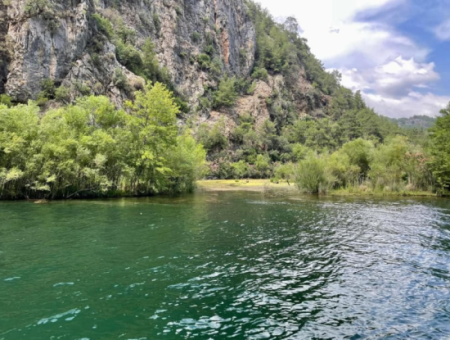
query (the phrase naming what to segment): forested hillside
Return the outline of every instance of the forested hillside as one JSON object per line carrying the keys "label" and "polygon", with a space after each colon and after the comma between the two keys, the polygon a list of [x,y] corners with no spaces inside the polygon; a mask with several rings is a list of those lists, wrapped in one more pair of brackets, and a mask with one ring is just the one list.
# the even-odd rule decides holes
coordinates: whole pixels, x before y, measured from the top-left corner
{"label": "forested hillside", "polygon": [[436,121],[436,118],[427,116],[414,116],[409,118],[405,118],[393,119],[393,121],[397,123],[400,127],[404,128],[417,129],[428,129],[435,125]]}
{"label": "forested hillside", "polygon": [[[198,176],[227,179],[254,178],[271,178],[275,181],[295,180],[301,189],[310,192],[347,189],[367,191],[432,191],[447,186],[439,177],[446,165],[439,161],[439,172],[435,166],[435,157],[443,157],[444,151],[437,152],[436,132],[432,132],[433,143],[429,143],[427,129],[409,129],[410,124],[402,120],[397,122],[379,115],[366,105],[360,93],[351,91],[340,85],[341,77],[338,72],[328,73],[299,34],[299,23],[292,17],[281,23],[276,22],[269,13],[253,1],[227,0],[193,2],[178,0],[133,1],[87,0],[23,0],[4,3],[0,22],[0,40],[4,42],[0,102],[0,171],[1,197],[69,197],[130,194],[140,195],[191,190]],[[432,121],[417,117],[410,122],[424,121],[428,128]]]}

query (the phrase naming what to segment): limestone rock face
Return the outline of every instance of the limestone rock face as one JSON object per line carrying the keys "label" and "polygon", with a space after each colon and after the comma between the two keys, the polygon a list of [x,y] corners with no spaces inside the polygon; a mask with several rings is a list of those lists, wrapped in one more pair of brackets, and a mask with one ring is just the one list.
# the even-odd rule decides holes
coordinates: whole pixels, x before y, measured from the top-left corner
{"label": "limestone rock face", "polygon": [[[114,96],[117,103],[128,96],[112,82],[114,70],[121,67],[115,56],[115,47],[110,42],[103,47],[96,57],[101,59],[100,63],[94,61],[89,46],[99,33],[92,15],[98,12],[109,19],[121,18],[125,27],[134,30],[136,35],[135,46],[140,47],[149,37],[154,45],[160,65],[166,68],[178,92],[194,103],[203,93],[205,85],[211,82],[207,72],[200,69],[195,59],[209,45],[216,49],[215,56],[221,63],[223,67],[222,71],[241,77],[247,76],[253,67],[255,48],[255,32],[242,0],[156,0],[150,1],[124,0],[119,2],[110,0],[80,0],[48,0],[49,7],[30,12],[27,8],[27,2],[34,0],[15,0],[6,5],[0,0],[0,42],[10,41],[9,51],[10,57],[0,68],[0,92],[5,92],[18,101],[25,101],[36,98],[42,88],[42,80],[51,79],[58,85],[72,86],[74,96],[81,86],[92,88],[92,93]],[[125,74],[129,80],[137,77],[124,69]]]}
{"label": "limestone rock face", "polygon": [[37,9],[36,13],[26,13],[26,0],[17,0],[11,2],[7,9],[7,18],[9,25],[7,36],[12,45],[11,57],[6,85],[6,92],[19,101],[25,101],[31,98],[35,99],[42,87],[42,81],[47,78],[60,82],[72,68],[75,61],[82,57],[91,33],[89,23],[88,13],[93,10],[93,4],[91,0],[63,0],[54,3],[49,11]]}
{"label": "limestone rock face", "polygon": [[[196,113],[197,125],[206,122],[212,124],[224,116],[227,128],[230,132],[241,114],[250,114],[258,125],[271,118],[276,108],[286,111],[287,103],[295,103],[294,111],[299,114],[314,112],[327,104],[327,98],[314,97],[314,87],[307,81],[304,69],[293,71],[291,76],[274,75],[264,81],[258,80],[253,94],[240,97],[234,108],[216,111],[196,109],[207,88],[217,88],[218,81],[226,75],[242,79],[248,78],[255,64],[256,34],[244,0],[32,0],[0,1],[0,93],[6,93],[18,102],[25,102],[30,99],[37,99],[43,88],[43,80],[50,79],[58,86],[69,88],[70,101],[83,94],[108,95],[117,106],[133,96],[133,91],[143,88],[144,80],[119,62],[117,38],[107,34],[98,21],[98,17],[105,18],[114,26],[115,34],[127,34],[126,43],[137,51],[141,51],[148,40],[152,42],[159,65],[165,69],[176,92],[189,102],[192,113]],[[199,60],[202,56],[208,58],[214,67],[203,67]]]}

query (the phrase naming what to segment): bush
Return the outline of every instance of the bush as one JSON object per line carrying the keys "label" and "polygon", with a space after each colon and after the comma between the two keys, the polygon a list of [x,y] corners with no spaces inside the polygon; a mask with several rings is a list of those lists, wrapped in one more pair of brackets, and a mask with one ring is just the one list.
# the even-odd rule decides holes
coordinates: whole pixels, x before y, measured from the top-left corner
{"label": "bush", "polygon": [[157,13],[154,13],[153,16],[153,20],[154,26],[156,30],[157,34],[158,32],[158,35],[161,29],[161,22]]}
{"label": "bush", "polygon": [[192,32],[191,38],[193,42],[198,43],[200,41],[201,37],[200,33],[196,32],[194,32],[193,34]]}
{"label": "bush", "polygon": [[120,68],[116,68],[114,72],[113,79],[113,81],[114,85],[120,89],[125,90],[127,90],[129,85],[128,86],[128,81],[126,76],[122,69]]}
{"label": "bush", "polygon": [[252,78],[255,79],[259,79],[265,81],[269,80],[268,79],[268,71],[264,68],[255,67],[253,72],[252,74]]}
{"label": "bush", "polygon": [[214,97],[213,106],[215,108],[225,107],[229,107],[233,106],[236,102],[238,95],[236,89],[235,90],[236,78],[234,77],[232,78],[225,78],[220,82],[218,90],[214,93]]}
{"label": "bush", "polygon": [[54,99],[55,97],[55,85],[53,80],[49,79],[44,79],[42,82],[42,95],[50,99]]}
{"label": "bush", "polygon": [[9,96],[5,94],[0,94],[0,105],[6,105],[7,107],[11,107],[12,105],[12,98]]}
{"label": "bush", "polygon": [[211,59],[210,59],[209,55],[205,54],[201,54],[197,56],[197,61],[199,64],[200,68],[205,69],[209,69],[211,63]]}
{"label": "bush", "polygon": [[134,73],[139,74],[141,71],[143,66],[143,62],[141,54],[133,45],[126,43],[121,42],[123,41],[116,41],[116,55],[119,62],[130,70]]}
{"label": "bush", "polygon": [[95,19],[98,29],[103,33],[109,38],[112,38],[114,35],[114,31],[112,23],[106,18],[96,13],[91,16]]}
{"label": "bush", "polygon": [[202,109],[206,110],[210,109],[212,104],[208,97],[203,97],[201,98],[200,99],[200,105]]}
{"label": "bush", "polygon": [[41,14],[48,14],[50,15],[53,11],[53,4],[48,0],[27,0],[25,4],[24,11],[25,14],[29,16],[35,16]]}
{"label": "bush", "polygon": [[315,156],[310,156],[304,160],[299,163],[298,169],[295,177],[296,183],[300,190],[309,193],[313,194],[317,194],[326,190],[326,182],[325,167],[325,163],[323,159]]}
{"label": "bush", "polygon": [[56,100],[64,103],[68,103],[70,100],[70,88],[64,86],[60,86],[55,92],[55,98]]}

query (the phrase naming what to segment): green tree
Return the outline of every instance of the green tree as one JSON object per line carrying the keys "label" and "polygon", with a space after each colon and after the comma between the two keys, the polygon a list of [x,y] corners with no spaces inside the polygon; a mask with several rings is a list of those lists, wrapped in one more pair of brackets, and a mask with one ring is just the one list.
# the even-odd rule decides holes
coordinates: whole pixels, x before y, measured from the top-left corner
{"label": "green tree", "polygon": [[430,133],[430,142],[429,149],[432,156],[433,157],[431,163],[434,174],[438,183],[443,189],[448,190],[450,189],[450,103],[445,109],[441,110],[441,116],[437,119],[435,127],[431,128]]}
{"label": "green tree", "polygon": [[314,155],[310,155],[310,156],[303,160],[299,162],[298,170],[295,177],[296,183],[300,190],[308,193],[315,194],[325,191],[327,186],[325,168],[325,162],[323,158],[318,157]]}
{"label": "green tree", "polygon": [[235,87],[236,81],[236,77],[230,78],[225,78],[220,82],[218,90],[214,93],[213,106],[215,108],[226,107],[230,107],[234,105],[237,99],[238,94]]}

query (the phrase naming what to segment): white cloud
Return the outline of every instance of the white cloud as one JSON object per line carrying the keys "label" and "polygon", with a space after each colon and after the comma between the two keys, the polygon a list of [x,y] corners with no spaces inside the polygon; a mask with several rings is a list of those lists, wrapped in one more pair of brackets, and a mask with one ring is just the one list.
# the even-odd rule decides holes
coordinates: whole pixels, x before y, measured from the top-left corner
{"label": "white cloud", "polygon": [[450,40],[450,20],[446,20],[448,21],[445,21],[435,28],[434,32],[437,37],[441,40],[447,41],[445,40]]}
{"label": "white cloud", "polygon": [[360,70],[355,68],[351,69],[343,69],[339,71],[342,73],[342,84],[354,91],[361,90],[364,98],[369,106],[374,108],[380,114],[397,118],[418,115],[436,116],[442,108],[446,107],[450,101],[450,97],[442,96],[438,96],[431,93],[423,94],[416,91],[415,89],[419,88],[423,89],[428,87],[428,83],[439,80],[439,75],[434,71],[435,63],[417,63],[413,58],[409,59],[405,59],[399,57],[377,67]]}
{"label": "white cloud", "polygon": [[385,97],[378,94],[362,94],[368,106],[373,108],[380,114],[394,118],[410,117],[416,115],[438,116],[440,110],[446,107],[450,101],[450,97],[446,96],[438,96],[431,93],[423,94],[416,92],[410,92],[408,95],[398,98]]}
{"label": "white cloud", "polygon": [[353,90],[371,90],[383,95],[392,97],[404,95],[417,88],[427,88],[429,83],[440,80],[439,74],[434,71],[435,63],[418,63],[413,58],[409,59],[405,59],[400,56],[381,65],[373,68],[367,68],[361,71],[357,69],[339,69],[343,76],[342,81],[343,85]]}
{"label": "white cloud", "polygon": [[378,23],[359,22],[354,20],[355,16],[363,10],[376,10],[388,5],[393,5],[403,2],[403,0],[324,0],[308,1],[302,0],[294,2],[290,0],[258,0],[263,5],[276,17],[296,16],[303,31],[302,36],[308,39],[310,47],[316,56],[323,61],[332,63],[337,59],[344,63],[346,55],[359,53],[360,59],[364,58],[364,63],[379,63],[400,55],[414,56],[418,60],[423,60],[429,51],[417,46],[412,40],[400,35],[390,26]]}

